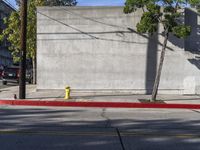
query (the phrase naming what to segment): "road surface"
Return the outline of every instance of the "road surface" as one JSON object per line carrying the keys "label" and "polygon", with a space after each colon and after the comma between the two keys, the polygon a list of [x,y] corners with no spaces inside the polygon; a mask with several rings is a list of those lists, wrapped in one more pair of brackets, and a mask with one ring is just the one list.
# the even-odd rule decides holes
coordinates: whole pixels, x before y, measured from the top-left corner
{"label": "road surface", "polygon": [[132,150],[196,150],[200,149],[200,112],[196,110],[178,110],[156,109],[115,109],[93,108],[72,108],[32,107],[22,107],[0,106],[0,140],[1,150],[45,150],[43,149],[53,150]]}

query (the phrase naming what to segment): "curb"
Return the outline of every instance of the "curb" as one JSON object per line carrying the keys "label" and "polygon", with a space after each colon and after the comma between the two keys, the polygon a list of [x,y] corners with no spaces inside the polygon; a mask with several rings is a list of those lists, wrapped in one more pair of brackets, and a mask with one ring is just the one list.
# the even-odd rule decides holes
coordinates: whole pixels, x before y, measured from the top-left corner
{"label": "curb", "polygon": [[24,100],[0,100],[0,105],[4,105],[21,106],[40,106],[59,107],[89,107],[108,108],[154,108],[173,109],[200,109],[200,104],[168,104],[150,103],[140,103],[122,102],[73,102],[55,101],[50,101]]}

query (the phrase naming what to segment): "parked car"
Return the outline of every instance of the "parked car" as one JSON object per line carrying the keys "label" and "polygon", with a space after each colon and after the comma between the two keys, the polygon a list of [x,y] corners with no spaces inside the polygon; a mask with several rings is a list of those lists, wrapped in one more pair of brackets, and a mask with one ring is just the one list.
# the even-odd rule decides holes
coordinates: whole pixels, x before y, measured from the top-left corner
{"label": "parked car", "polygon": [[2,78],[2,76],[4,68],[3,65],[0,65],[0,81]]}
{"label": "parked car", "polygon": [[3,77],[1,77],[3,81],[4,86],[5,85],[9,82],[17,82],[18,84],[19,80],[19,67],[15,66],[17,67],[14,66],[12,67],[5,67],[1,75]]}
{"label": "parked car", "polygon": [[0,69],[0,79],[2,79],[3,69]]}
{"label": "parked car", "polygon": [[[20,70],[18,66],[13,66],[11,67],[5,67],[3,71],[2,70],[2,74],[0,71],[0,79],[4,80],[3,81],[4,86],[5,85],[9,82],[15,83],[19,83],[19,76]],[[26,70],[26,77],[25,75],[26,79],[26,82],[31,83],[32,83],[32,78],[33,78],[32,74],[32,70],[31,69],[27,69],[29,70]]]}

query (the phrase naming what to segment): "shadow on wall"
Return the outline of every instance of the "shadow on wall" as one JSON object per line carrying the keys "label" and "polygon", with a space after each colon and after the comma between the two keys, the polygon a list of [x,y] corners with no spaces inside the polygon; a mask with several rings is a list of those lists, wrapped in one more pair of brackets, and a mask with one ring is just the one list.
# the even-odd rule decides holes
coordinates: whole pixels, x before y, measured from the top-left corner
{"label": "shadow on wall", "polygon": [[193,59],[188,59],[189,62],[194,65],[200,70],[200,56],[195,56],[195,58]]}
{"label": "shadow on wall", "polygon": [[200,52],[200,14],[196,12],[195,11],[190,9],[186,9],[185,12],[186,16],[185,14],[185,24],[191,26],[192,28],[192,30],[190,36],[187,37],[185,41],[185,50],[187,51],[191,51],[191,52],[199,54]]}
{"label": "shadow on wall", "polygon": [[[124,43],[131,44],[137,44],[146,45],[147,43],[146,60],[146,69],[145,74],[146,78],[143,80],[145,80],[145,84],[146,94],[151,94],[152,92],[153,86],[155,79],[157,68],[157,57],[158,45],[162,46],[162,44],[158,39],[158,32],[156,33],[152,36],[144,34],[139,34],[136,30],[129,27],[125,27],[111,24],[96,20],[92,18],[84,18],[85,19],[98,23],[101,27],[101,25],[112,27],[118,29],[113,31],[114,30],[103,32],[96,31],[90,32],[86,32],[79,28],[72,26],[71,25],[52,17],[41,12],[36,12],[39,14],[45,17],[62,25],[72,29],[77,32],[54,33],[36,33],[39,35],[45,35],[49,34],[50,38],[46,39],[37,39],[40,40],[90,40],[100,40],[107,41]],[[122,38],[127,34],[136,34],[140,36],[141,38],[148,39],[148,43],[144,42],[140,42],[134,39],[129,40]],[[60,35],[84,35],[84,37],[77,38],[77,37],[73,38],[69,38],[59,39]],[[57,35],[57,37],[51,39],[51,34],[52,35]],[[174,51],[171,47],[167,47],[168,50],[173,51]],[[102,35],[114,35],[111,37],[107,37]],[[84,17],[82,15],[81,18],[82,18]]]}
{"label": "shadow on wall", "polygon": [[185,18],[185,23],[186,25],[190,25],[192,27],[192,31],[190,36],[185,40],[185,51],[189,51],[190,52],[197,55],[198,56],[194,56],[196,57],[192,59],[188,59],[189,62],[194,65],[199,69],[200,69],[200,14],[196,12],[195,11],[190,9],[186,9],[185,12],[186,13]]}
{"label": "shadow on wall", "polygon": [[[171,34],[170,33],[169,38],[168,40],[174,45],[180,48],[185,49],[185,51],[189,51],[196,54],[200,53],[200,14],[197,13],[196,10],[190,9],[191,8],[186,8],[184,18],[181,18],[182,22],[184,23],[185,20],[185,25],[187,25],[191,26],[192,30],[190,36],[188,36],[185,40],[176,37]],[[163,34],[162,32],[162,36],[164,36]]]}
{"label": "shadow on wall", "polygon": [[146,76],[145,83],[146,94],[151,94],[152,92],[155,79],[157,70],[157,59],[158,43],[158,33],[153,34],[155,35],[149,37],[147,48],[146,61],[146,73],[145,78]]}
{"label": "shadow on wall", "polygon": [[[158,46],[162,46],[162,41],[160,42],[158,36],[159,38],[160,34],[156,33],[152,36],[144,34],[139,34],[136,30],[129,27],[120,26],[115,24],[107,23],[104,21],[100,21],[93,18],[84,17],[84,16],[64,9],[64,10],[66,14],[66,10],[70,15],[78,17],[89,21],[94,22],[99,26],[107,26],[110,28],[115,28],[115,30],[101,31],[89,31],[91,32],[85,31],[79,27],[70,25],[64,21],[58,19],[41,12],[38,11],[37,13],[48,19],[68,28],[70,28],[73,30],[70,32],[66,32],[62,33],[58,32],[54,33],[36,33],[42,37],[43,35],[47,35],[50,37],[47,39],[39,38],[36,40],[51,40],[56,41],[54,40],[78,41],[85,40],[86,42],[90,40],[95,40],[111,42],[117,42],[127,44],[135,44],[146,45],[147,43],[146,56],[146,63],[145,78],[144,80],[146,93],[144,94],[150,94],[152,93],[153,85],[154,83],[157,70],[157,58]],[[169,41],[172,43],[176,46],[182,48],[184,47],[183,40],[177,38],[170,34]],[[126,35],[130,35],[131,34],[136,34],[140,36],[140,37],[148,40],[148,44],[147,42],[139,41],[135,39],[129,39],[125,38]],[[167,50],[174,51],[174,49],[168,46],[167,45]],[[74,36],[69,37],[67,36],[69,35],[73,35]],[[77,35],[81,36],[77,38]],[[162,33],[161,36],[163,36]]]}
{"label": "shadow on wall", "polygon": [[[185,24],[191,26],[192,30],[190,36],[188,36],[185,40],[177,38],[171,34],[170,35],[168,41],[172,43],[174,45],[182,49],[186,48],[185,49],[185,50],[197,55],[194,59],[188,59],[189,62],[194,65],[199,69],[200,69],[200,14],[198,14],[195,10],[189,9],[185,9],[185,18],[183,18],[183,22],[185,19]],[[146,94],[151,94],[152,92],[153,86],[155,79],[157,69],[157,58],[158,44],[161,45],[158,40],[158,33],[153,36],[149,38],[148,46],[147,49],[146,76],[145,84],[146,90]],[[168,47],[168,51],[169,50],[175,51],[173,49],[169,49]],[[163,34],[160,35],[163,36]]]}

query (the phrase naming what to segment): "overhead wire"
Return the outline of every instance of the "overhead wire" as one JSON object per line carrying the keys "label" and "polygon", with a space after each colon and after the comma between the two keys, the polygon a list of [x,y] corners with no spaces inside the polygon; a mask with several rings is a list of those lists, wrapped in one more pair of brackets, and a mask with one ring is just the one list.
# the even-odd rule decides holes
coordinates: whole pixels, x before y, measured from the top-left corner
{"label": "overhead wire", "polygon": [[67,12],[67,13],[72,15],[79,16],[81,18],[92,21],[93,22],[94,22],[108,26],[117,28],[126,29],[127,31],[127,28],[130,32],[129,28],[130,30],[130,27],[124,27],[112,24],[99,21],[88,17],[86,17],[82,15],[68,10],[64,8],[62,8],[63,10]]}
{"label": "overhead wire", "polygon": [[71,28],[72,29],[86,35],[92,38],[97,39],[99,39],[97,37],[89,34],[83,31],[72,26],[62,22],[58,20],[44,14],[38,11],[37,10],[38,13],[48,18],[61,24]]}
{"label": "overhead wire", "polygon": [[[143,34],[140,34],[130,27],[124,27],[112,24],[99,21],[92,18],[86,17],[82,15],[68,10],[64,8],[61,8],[65,11],[69,13],[67,14],[75,15],[87,20],[88,20],[98,23],[108,26],[117,28],[126,29],[127,32],[127,30],[130,31],[132,33],[136,33],[145,38],[149,39],[149,37]],[[127,41],[125,42],[132,43],[143,44],[145,43],[137,42],[133,42]],[[166,47],[170,50],[174,50],[169,47]],[[162,46],[162,45],[159,41],[158,44]],[[108,39],[112,41],[114,41],[112,40],[114,39]],[[115,41],[120,41],[118,40],[114,40]],[[122,43],[123,41],[120,40]],[[101,39],[100,37],[99,39]]]}
{"label": "overhead wire", "polygon": [[[45,14],[38,11],[36,12],[52,20],[68,27],[83,34],[88,36],[93,39],[108,41],[113,41],[118,42],[129,43],[142,44],[146,44],[146,42],[137,42],[122,40],[115,39],[105,38],[95,36],[81,30],[68,24],[58,20],[58,19],[53,18]],[[133,32],[129,30],[131,34]]]}

